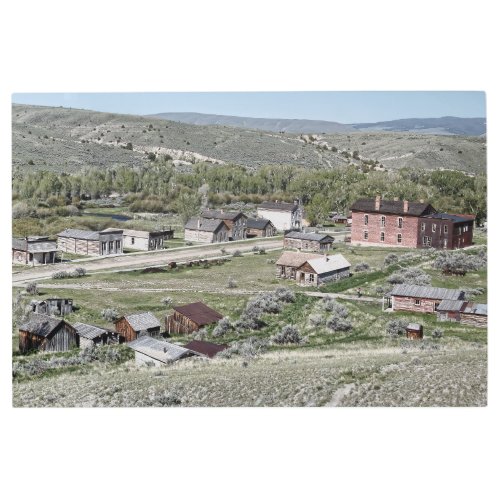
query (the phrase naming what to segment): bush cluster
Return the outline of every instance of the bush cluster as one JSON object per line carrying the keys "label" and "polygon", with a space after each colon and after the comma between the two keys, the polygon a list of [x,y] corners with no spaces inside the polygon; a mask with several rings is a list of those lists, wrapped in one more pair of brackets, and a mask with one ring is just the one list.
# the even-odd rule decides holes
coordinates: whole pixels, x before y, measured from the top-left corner
{"label": "bush cluster", "polygon": [[229,318],[225,317],[220,320],[219,321],[217,325],[214,329],[212,333],[213,337],[221,337],[227,334],[233,330],[234,328]]}
{"label": "bush cluster", "polygon": [[368,271],[370,268],[369,264],[363,262],[355,265],[354,270],[356,272],[361,272]]}
{"label": "bush cluster", "polygon": [[430,284],[431,280],[430,276],[421,269],[416,267],[414,267],[398,271],[392,274],[387,278],[387,282],[394,285],[395,284],[418,285],[425,286]]}
{"label": "bush cluster", "polygon": [[386,334],[392,338],[396,338],[406,334],[406,329],[408,322],[402,319],[393,319],[388,321],[386,325]]}

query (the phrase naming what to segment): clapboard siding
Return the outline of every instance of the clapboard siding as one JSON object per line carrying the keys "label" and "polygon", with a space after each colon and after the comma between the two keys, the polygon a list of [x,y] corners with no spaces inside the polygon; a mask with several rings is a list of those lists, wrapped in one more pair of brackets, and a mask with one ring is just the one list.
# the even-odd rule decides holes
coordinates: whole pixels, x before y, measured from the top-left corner
{"label": "clapboard siding", "polygon": [[166,317],[166,330],[168,334],[188,334],[199,330],[199,325],[190,319],[176,311],[174,313]]}
{"label": "clapboard siding", "polygon": [[[434,313],[436,307],[440,304],[441,300],[421,298],[416,299],[411,297],[392,296],[392,306],[394,311],[400,310],[405,311],[417,312],[426,313]],[[420,300],[420,305],[416,304],[416,300]]]}
{"label": "clapboard siding", "polygon": [[79,346],[79,338],[74,328],[67,323],[63,322],[52,334],[46,337],[39,336],[26,331],[20,330],[19,335],[19,349],[21,353],[25,353],[31,350],[36,350],[54,352],[66,351],[75,348]]}

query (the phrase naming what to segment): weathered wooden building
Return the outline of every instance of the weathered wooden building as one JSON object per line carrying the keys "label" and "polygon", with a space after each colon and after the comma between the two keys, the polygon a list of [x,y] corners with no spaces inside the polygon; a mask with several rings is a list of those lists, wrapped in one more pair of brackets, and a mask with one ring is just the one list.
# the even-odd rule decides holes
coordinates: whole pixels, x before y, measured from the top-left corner
{"label": "weathered wooden building", "polygon": [[177,345],[154,338],[147,335],[137,338],[126,345],[135,351],[135,361],[137,366],[160,366],[166,364],[172,363],[180,359],[190,356],[197,355],[193,351]]}
{"label": "weathered wooden building", "polygon": [[318,254],[292,251],[284,251],[276,262],[276,277],[295,280],[298,268],[308,261],[308,259],[313,259],[318,257]]}
{"label": "weathered wooden building", "polygon": [[266,218],[271,221],[278,231],[296,230],[301,231],[303,226],[304,211],[302,205],[297,201],[290,203],[276,201],[274,202],[264,202],[257,206],[257,214],[259,218]]}
{"label": "weathered wooden building", "polygon": [[464,300],[465,293],[462,290],[441,288],[428,286],[409,285],[397,284],[393,289],[386,297],[389,306],[395,311],[405,311],[427,313],[435,313],[440,305],[444,300],[459,301]]}
{"label": "weathered wooden building", "polygon": [[31,303],[32,311],[36,313],[51,315],[59,315],[64,316],[71,313],[73,310],[73,299],[63,298],[47,298],[49,299],[37,300],[33,300]]}
{"label": "weathered wooden building", "polygon": [[473,326],[480,327],[487,327],[487,304],[474,303],[463,300],[443,300],[436,309],[437,319],[440,321],[452,321],[459,322]]}
{"label": "weathered wooden building", "polygon": [[79,338],[74,327],[65,321],[54,317],[36,313],[31,313],[25,322],[19,325],[19,349],[21,353],[26,353],[32,350],[49,351],[66,351],[75,348],[79,346]]}
{"label": "weathered wooden building", "polygon": [[73,324],[79,339],[80,348],[90,347],[94,345],[98,345],[115,344],[119,342],[119,335],[111,330],[93,325],[78,322]]}
{"label": "weathered wooden building", "polygon": [[145,335],[156,337],[160,335],[161,324],[155,316],[150,312],[143,312],[134,314],[126,315],[114,321],[115,330],[124,342],[129,342]]}
{"label": "weathered wooden building", "polygon": [[31,266],[55,263],[57,256],[57,242],[49,239],[48,237],[42,236],[29,236],[25,238],[12,238],[12,263],[16,264],[33,265]]}
{"label": "weathered wooden building", "polygon": [[223,315],[208,306],[202,302],[197,302],[181,306],[177,306],[173,307],[174,312],[165,318],[166,330],[168,334],[189,334],[193,332],[198,331],[201,327],[218,322],[219,320],[223,318]]}
{"label": "weathered wooden building", "polygon": [[309,233],[292,231],[284,234],[284,248],[325,253],[331,250],[334,240],[333,236],[312,232]]}
{"label": "weathered wooden building", "polygon": [[229,241],[230,233],[230,229],[224,221],[216,219],[207,219],[199,217],[192,217],[185,225],[185,241],[204,243],[210,243],[225,242]]}
{"label": "weathered wooden building", "polygon": [[229,229],[229,241],[240,240],[246,238],[247,224],[248,217],[241,212],[225,212],[222,210],[206,210],[202,212],[202,217],[206,219],[221,220],[225,222]]}
{"label": "weathered wooden building", "polygon": [[349,277],[351,264],[340,254],[335,254],[309,259],[296,270],[296,278],[297,284],[304,286],[318,286],[333,281],[335,281]]}
{"label": "weathered wooden building", "polygon": [[352,212],[352,220],[351,243],[355,244],[377,246],[398,246],[412,248],[422,248],[431,247],[441,249],[453,249],[466,247],[472,244],[474,220],[474,215],[463,215],[439,213],[428,203],[422,201],[414,202],[395,200],[383,200],[378,196],[374,199],[361,199],[356,201],[351,208]]}
{"label": "weathered wooden building", "polygon": [[406,337],[413,340],[418,339],[423,339],[423,327],[421,324],[415,323],[409,323],[406,328]]}
{"label": "weathered wooden building", "polygon": [[60,251],[77,254],[95,256],[119,254],[123,253],[123,231],[120,229],[109,229],[101,231],[94,231],[75,229],[67,229],[58,234],[57,246]]}
{"label": "weathered wooden building", "polygon": [[268,219],[260,218],[248,218],[247,223],[247,229],[246,236],[247,238],[264,237],[270,237],[275,236],[277,232],[276,228],[272,222]]}
{"label": "weathered wooden building", "polygon": [[164,248],[165,241],[173,238],[174,232],[172,229],[166,230],[147,231],[128,229],[108,228],[106,231],[116,230],[123,231],[123,248],[132,250],[147,251],[159,250]]}
{"label": "weathered wooden building", "polygon": [[205,357],[212,358],[218,353],[223,351],[230,347],[226,344],[217,344],[205,341],[198,340],[194,340],[183,346],[187,349]]}

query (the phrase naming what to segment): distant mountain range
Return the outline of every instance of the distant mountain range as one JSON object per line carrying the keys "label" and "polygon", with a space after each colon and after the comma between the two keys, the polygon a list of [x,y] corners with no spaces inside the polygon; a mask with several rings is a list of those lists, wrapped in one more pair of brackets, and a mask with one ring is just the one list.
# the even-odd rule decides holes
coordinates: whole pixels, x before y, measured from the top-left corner
{"label": "distant mountain range", "polygon": [[263,130],[273,132],[300,133],[311,133],[330,134],[363,131],[413,132],[421,134],[449,135],[482,136],[486,134],[486,118],[476,118],[445,117],[437,118],[414,118],[368,123],[360,123],[346,124],[330,121],[300,119],[258,118],[184,112],[168,112],[149,115],[154,117],[177,122],[196,125],[214,125]]}

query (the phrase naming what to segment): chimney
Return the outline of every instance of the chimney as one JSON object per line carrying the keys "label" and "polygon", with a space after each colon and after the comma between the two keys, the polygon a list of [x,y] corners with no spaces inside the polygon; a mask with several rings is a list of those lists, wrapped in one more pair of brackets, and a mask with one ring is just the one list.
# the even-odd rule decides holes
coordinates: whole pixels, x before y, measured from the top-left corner
{"label": "chimney", "polygon": [[375,211],[379,211],[380,209],[380,203],[381,199],[379,195],[377,195],[375,199]]}
{"label": "chimney", "polygon": [[408,212],[408,202],[409,201],[405,200],[403,202],[403,212],[406,213]]}

